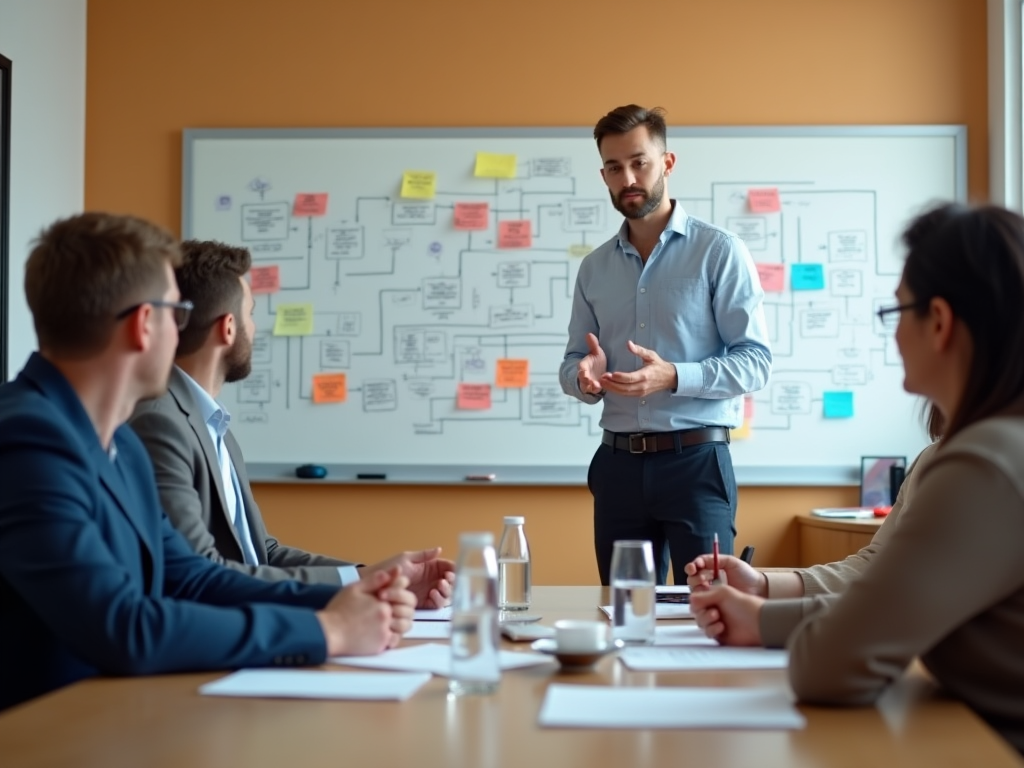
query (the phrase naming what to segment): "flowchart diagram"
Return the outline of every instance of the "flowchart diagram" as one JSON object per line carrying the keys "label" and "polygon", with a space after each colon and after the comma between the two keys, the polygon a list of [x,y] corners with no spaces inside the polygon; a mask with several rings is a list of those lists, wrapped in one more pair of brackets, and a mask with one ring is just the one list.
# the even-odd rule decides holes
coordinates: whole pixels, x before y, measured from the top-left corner
{"label": "flowchart diagram", "polygon": [[[251,461],[274,461],[301,455],[344,463],[353,459],[399,463],[586,464],[598,441],[600,410],[563,395],[558,381],[576,274],[587,253],[614,234],[622,222],[600,179],[593,142],[519,141],[458,142],[438,148],[411,139],[395,157],[369,161],[377,147],[362,145],[354,167],[312,168],[299,157],[241,150],[192,188],[192,235],[245,245],[252,253],[256,322],[252,375],[223,393]],[[900,273],[899,225],[937,191],[904,193],[896,212],[886,182],[850,184],[784,169],[724,167],[705,175],[688,173],[684,152],[671,191],[689,213],[738,234],[752,254],[763,288],[774,363],[766,389],[747,398],[744,423],[734,434],[737,463],[772,464],[777,449],[816,434],[856,442],[868,433],[867,420],[897,416],[910,426],[914,417],[906,397],[900,394],[901,368],[894,340],[873,313],[890,302]],[[889,443],[896,452],[924,442],[916,435]]]}

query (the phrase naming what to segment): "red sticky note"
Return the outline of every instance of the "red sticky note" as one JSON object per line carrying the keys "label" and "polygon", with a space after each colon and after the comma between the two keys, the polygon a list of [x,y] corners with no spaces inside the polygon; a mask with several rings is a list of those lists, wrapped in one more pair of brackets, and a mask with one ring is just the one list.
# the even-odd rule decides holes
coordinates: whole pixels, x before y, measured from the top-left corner
{"label": "red sticky note", "polygon": [[312,380],[313,388],[312,397],[314,404],[341,403],[347,400],[347,375],[343,373],[322,373],[313,375]]}
{"label": "red sticky note", "polygon": [[523,388],[527,386],[529,377],[529,360],[504,358],[496,360],[496,386],[500,388]]}
{"label": "red sticky note", "polygon": [[328,197],[328,193],[300,193],[295,196],[293,208],[293,216],[324,216],[326,213]]}
{"label": "red sticky note", "polygon": [[754,402],[753,398],[745,395],[743,404],[744,406],[744,421],[748,421],[752,419],[754,414]]}
{"label": "red sticky note", "polygon": [[254,294],[266,294],[275,293],[280,290],[280,270],[278,265],[270,265],[272,266],[252,267],[250,273],[251,292]]}
{"label": "red sticky note", "polygon": [[454,229],[459,230],[487,230],[489,222],[489,204],[485,202],[461,202],[454,205]]}
{"label": "red sticky note", "polygon": [[778,188],[748,189],[748,205],[751,212],[756,213],[770,213],[780,211],[781,207]]}
{"label": "red sticky note", "polygon": [[762,288],[765,292],[782,292],[784,289],[784,282],[785,268],[783,264],[771,263],[755,263]]}
{"label": "red sticky note", "polygon": [[532,237],[531,222],[527,220],[511,220],[499,222],[498,233],[498,248],[528,248],[532,246]]}
{"label": "red sticky note", "polygon": [[491,386],[488,384],[481,384],[459,383],[457,390],[457,408],[461,410],[489,410],[491,407]]}

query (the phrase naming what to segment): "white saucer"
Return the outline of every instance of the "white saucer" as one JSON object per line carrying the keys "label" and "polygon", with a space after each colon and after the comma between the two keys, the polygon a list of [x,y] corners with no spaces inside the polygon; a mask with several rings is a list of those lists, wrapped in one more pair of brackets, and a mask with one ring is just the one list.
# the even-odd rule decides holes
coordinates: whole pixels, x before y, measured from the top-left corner
{"label": "white saucer", "polygon": [[615,640],[608,643],[603,649],[592,651],[560,651],[555,639],[545,638],[534,641],[530,646],[533,650],[555,656],[564,668],[581,670],[591,667],[603,657],[616,652],[624,646],[623,640]]}

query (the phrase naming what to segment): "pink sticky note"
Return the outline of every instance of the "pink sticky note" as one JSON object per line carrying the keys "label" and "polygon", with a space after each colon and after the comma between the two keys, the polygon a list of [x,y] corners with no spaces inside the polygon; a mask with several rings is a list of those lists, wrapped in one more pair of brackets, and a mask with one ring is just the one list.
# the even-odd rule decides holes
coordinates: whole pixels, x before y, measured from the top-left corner
{"label": "pink sticky note", "polygon": [[745,395],[743,404],[744,406],[744,422],[748,421],[752,419],[754,415],[754,402],[753,398]]}
{"label": "pink sticky note", "polygon": [[488,384],[481,384],[459,383],[457,390],[457,408],[461,410],[489,410],[491,407],[491,386]]}
{"label": "pink sticky note", "polygon": [[781,206],[780,203],[779,192],[777,188],[748,189],[748,205],[751,212],[756,213],[770,213],[780,211]]}
{"label": "pink sticky note", "polygon": [[784,289],[784,284],[785,268],[783,264],[771,263],[755,263],[762,288],[765,292],[782,292]]}
{"label": "pink sticky note", "polygon": [[499,222],[498,243],[498,248],[528,248],[532,246],[532,237],[531,222],[527,220],[512,220]]}
{"label": "pink sticky note", "polygon": [[280,290],[280,270],[278,265],[270,265],[272,266],[252,267],[250,273],[251,292],[254,294],[266,294],[275,293]]}
{"label": "pink sticky note", "polygon": [[461,202],[454,205],[454,229],[459,230],[487,230],[489,222],[489,204],[485,202]]}
{"label": "pink sticky note", "polygon": [[328,193],[300,193],[295,196],[293,208],[293,216],[324,216],[326,213],[328,198]]}

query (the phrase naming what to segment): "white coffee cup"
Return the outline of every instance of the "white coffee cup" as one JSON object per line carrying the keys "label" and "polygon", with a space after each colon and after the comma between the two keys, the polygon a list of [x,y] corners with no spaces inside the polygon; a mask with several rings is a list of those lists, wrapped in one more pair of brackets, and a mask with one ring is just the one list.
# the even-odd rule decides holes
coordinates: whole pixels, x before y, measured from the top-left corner
{"label": "white coffee cup", "polygon": [[559,651],[566,652],[588,653],[597,652],[605,650],[608,644],[608,626],[605,622],[589,620],[568,620],[559,620],[554,623],[556,644]]}

